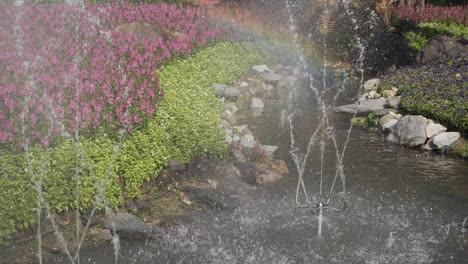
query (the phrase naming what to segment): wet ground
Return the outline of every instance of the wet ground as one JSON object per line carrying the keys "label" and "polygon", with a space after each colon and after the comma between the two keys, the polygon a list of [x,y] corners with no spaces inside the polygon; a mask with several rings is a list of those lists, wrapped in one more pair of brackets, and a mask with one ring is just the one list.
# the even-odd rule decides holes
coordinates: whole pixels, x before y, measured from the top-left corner
{"label": "wet ground", "polygon": [[[468,256],[468,233],[462,233],[462,222],[468,215],[468,162],[459,159],[400,147],[391,143],[386,143],[381,135],[366,128],[356,127],[352,130],[347,151],[343,162],[346,179],[346,198],[349,204],[345,212],[325,211],[322,237],[317,236],[318,218],[308,210],[295,207],[297,176],[293,169],[290,177],[276,184],[260,187],[248,197],[247,201],[234,210],[214,210],[194,214],[191,220],[158,231],[147,241],[135,241],[121,240],[118,263],[410,263],[466,263]],[[288,160],[291,169],[295,166],[289,155],[290,145],[290,135],[284,119],[284,101],[274,99],[266,102],[267,108],[261,116],[251,117],[247,116],[244,121],[248,123],[261,142],[279,146],[278,157]],[[319,118],[305,95],[299,105],[296,136],[299,148],[303,148],[316,126]],[[115,263],[114,250],[110,243],[99,246],[83,249],[81,253],[81,263]],[[307,168],[304,177],[309,192],[318,192],[319,147],[315,146],[312,150],[310,164]],[[350,116],[328,112],[338,144],[342,148],[347,136]],[[333,179],[336,162],[335,150],[328,140],[325,150],[324,190],[328,189]],[[68,263],[66,257],[58,257],[46,263]],[[331,203],[337,202],[335,195]]]}

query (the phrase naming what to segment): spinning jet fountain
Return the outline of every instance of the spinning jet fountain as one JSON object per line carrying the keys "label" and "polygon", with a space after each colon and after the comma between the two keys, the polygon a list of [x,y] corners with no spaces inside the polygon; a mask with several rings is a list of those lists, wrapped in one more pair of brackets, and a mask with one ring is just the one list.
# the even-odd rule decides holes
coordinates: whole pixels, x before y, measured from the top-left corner
{"label": "spinning jet fountain", "polygon": [[[329,107],[324,97],[327,86],[327,58],[324,54],[322,76],[322,88],[321,90],[313,85],[314,78],[311,74],[307,72],[308,65],[304,55],[300,52],[298,61],[299,67],[306,72],[310,82],[309,87],[312,91],[319,106],[320,110],[320,120],[316,129],[310,137],[305,154],[301,155],[296,147],[293,119],[295,114],[292,108],[294,98],[296,91],[290,92],[288,107],[289,114],[289,123],[291,142],[290,153],[296,166],[298,173],[298,177],[295,200],[296,204],[299,208],[308,208],[313,214],[317,214],[318,222],[318,236],[322,236],[322,227],[324,211],[343,212],[347,207],[345,178],[343,160],[353,127],[353,122],[351,122],[344,145],[340,152],[333,130],[334,128],[330,125],[327,111]],[[308,194],[304,179],[304,174],[310,153],[318,138],[320,132],[320,170],[319,191],[317,198],[312,194]],[[324,155],[327,139],[332,140],[336,153],[336,169],[334,179],[327,195],[324,191]],[[293,41],[298,51],[301,51],[293,10],[294,5],[289,0],[285,0],[287,11],[289,15],[289,28],[293,35]],[[357,62],[360,79],[359,88],[363,85],[364,75],[363,63],[365,48],[363,42],[359,36],[355,33],[355,40],[360,52]],[[334,194],[338,177],[341,179],[342,189],[338,197],[343,205],[339,208],[331,206],[332,199]],[[356,31],[359,27],[350,6],[349,0],[343,0],[342,3]],[[331,104],[335,103],[339,95],[344,89],[344,84],[341,88],[335,95]],[[328,14],[329,8],[326,3],[324,13]],[[300,201],[301,193],[305,201]],[[357,109],[353,115],[353,119],[357,113]],[[346,75],[343,83],[347,80]],[[357,94],[356,99],[359,95],[359,89]],[[327,47],[324,43],[325,51]]]}

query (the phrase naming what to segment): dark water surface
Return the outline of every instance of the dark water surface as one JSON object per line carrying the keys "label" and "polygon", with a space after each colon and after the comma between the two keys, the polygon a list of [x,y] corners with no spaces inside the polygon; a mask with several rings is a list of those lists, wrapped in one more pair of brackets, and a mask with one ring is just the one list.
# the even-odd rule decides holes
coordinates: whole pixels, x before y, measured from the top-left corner
{"label": "dark water surface", "polygon": [[[246,116],[243,121],[249,124],[257,138],[264,144],[279,145],[278,157],[288,161],[292,176],[278,183],[258,188],[242,206],[233,211],[210,211],[193,215],[192,221],[160,230],[149,240],[142,242],[122,240],[118,263],[373,263],[468,263],[468,233],[462,233],[462,222],[468,215],[468,162],[458,159],[405,148],[385,142],[382,136],[365,128],[355,127],[352,131],[347,151],[343,162],[347,185],[348,209],[341,213],[326,211],[324,215],[323,236],[317,237],[317,217],[308,210],[297,208],[294,201],[297,181],[297,173],[289,154],[290,146],[290,135],[284,112],[285,102],[277,99],[266,100],[267,107],[261,116]],[[299,149],[304,149],[307,141],[317,125],[318,115],[306,92],[299,101],[295,133]],[[82,249],[81,263],[115,263],[112,244],[106,244],[98,247]],[[328,115],[339,146],[343,146],[350,124],[350,116],[328,111]],[[318,192],[319,147],[317,143],[312,150],[310,163],[304,176],[309,192]],[[334,175],[336,164],[335,148],[326,140],[324,172],[324,189],[329,188]],[[68,263],[66,258],[59,257],[47,263]]]}

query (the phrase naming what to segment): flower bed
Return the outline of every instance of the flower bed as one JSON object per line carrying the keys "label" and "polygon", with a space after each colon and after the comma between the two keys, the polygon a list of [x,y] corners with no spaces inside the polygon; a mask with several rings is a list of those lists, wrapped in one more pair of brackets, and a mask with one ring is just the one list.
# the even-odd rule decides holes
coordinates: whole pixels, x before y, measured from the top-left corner
{"label": "flower bed", "polygon": [[428,5],[421,12],[416,8],[412,6],[393,6],[391,11],[396,17],[399,21],[408,22],[415,24],[423,22],[439,22],[452,23],[463,24],[467,25],[468,21],[467,17],[468,15],[468,6],[463,6],[443,7]]}
{"label": "flower bed", "polygon": [[[213,24],[201,9],[164,4],[149,4],[131,5],[127,4],[95,5],[82,8],[70,5],[27,5],[16,7],[4,3],[0,5],[0,25],[10,25],[0,30],[0,127],[0,143],[20,142],[28,138],[43,145],[49,145],[55,135],[73,134],[79,130],[90,131],[102,126],[122,128],[131,131],[133,126],[143,124],[145,120],[153,114],[164,92],[159,89],[158,71],[165,60],[179,56],[188,56],[195,47],[201,47],[220,36],[220,28]],[[149,35],[138,35],[121,27],[132,23],[140,23],[161,31],[161,35],[154,38]]]}
{"label": "flower bed", "polygon": [[400,88],[402,98],[401,105],[402,109],[413,114],[420,114],[424,116],[435,120],[467,134],[468,130],[468,58],[460,58],[443,61],[436,64],[422,66],[414,68],[409,67],[403,68],[385,78],[382,82],[382,89],[389,89],[393,86]]}

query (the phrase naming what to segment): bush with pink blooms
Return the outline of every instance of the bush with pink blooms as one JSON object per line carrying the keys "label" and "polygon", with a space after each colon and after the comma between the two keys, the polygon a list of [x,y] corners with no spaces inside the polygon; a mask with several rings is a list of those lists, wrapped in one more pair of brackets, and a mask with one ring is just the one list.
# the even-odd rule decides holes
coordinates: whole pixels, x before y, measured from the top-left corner
{"label": "bush with pink blooms", "polygon": [[[35,143],[48,146],[56,135],[73,134],[78,131],[89,132],[101,126],[126,129],[131,131],[132,127],[140,125],[156,111],[160,98],[165,94],[159,88],[158,72],[166,60],[179,56],[189,56],[195,47],[202,47],[219,36],[221,30],[210,21],[202,9],[164,4],[145,4],[133,5],[120,3],[116,4],[87,6],[83,9],[75,6],[67,5],[41,5],[29,4],[19,7],[0,3],[0,25],[9,25],[0,29],[0,128],[0,143],[22,142],[26,138]],[[155,37],[135,34],[129,31],[119,29],[131,23],[144,23],[158,29],[163,29],[166,34]]]}
{"label": "bush with pink blooms", "polygon": [[435,22],[454,23],[468,25],[468,6],[459,6],[445,7],[429,5],[420,11],[418,8],[411,6],[392,6],[392,12],[397,19],[402,22],[409,22],[415,24],[423,22]]}

